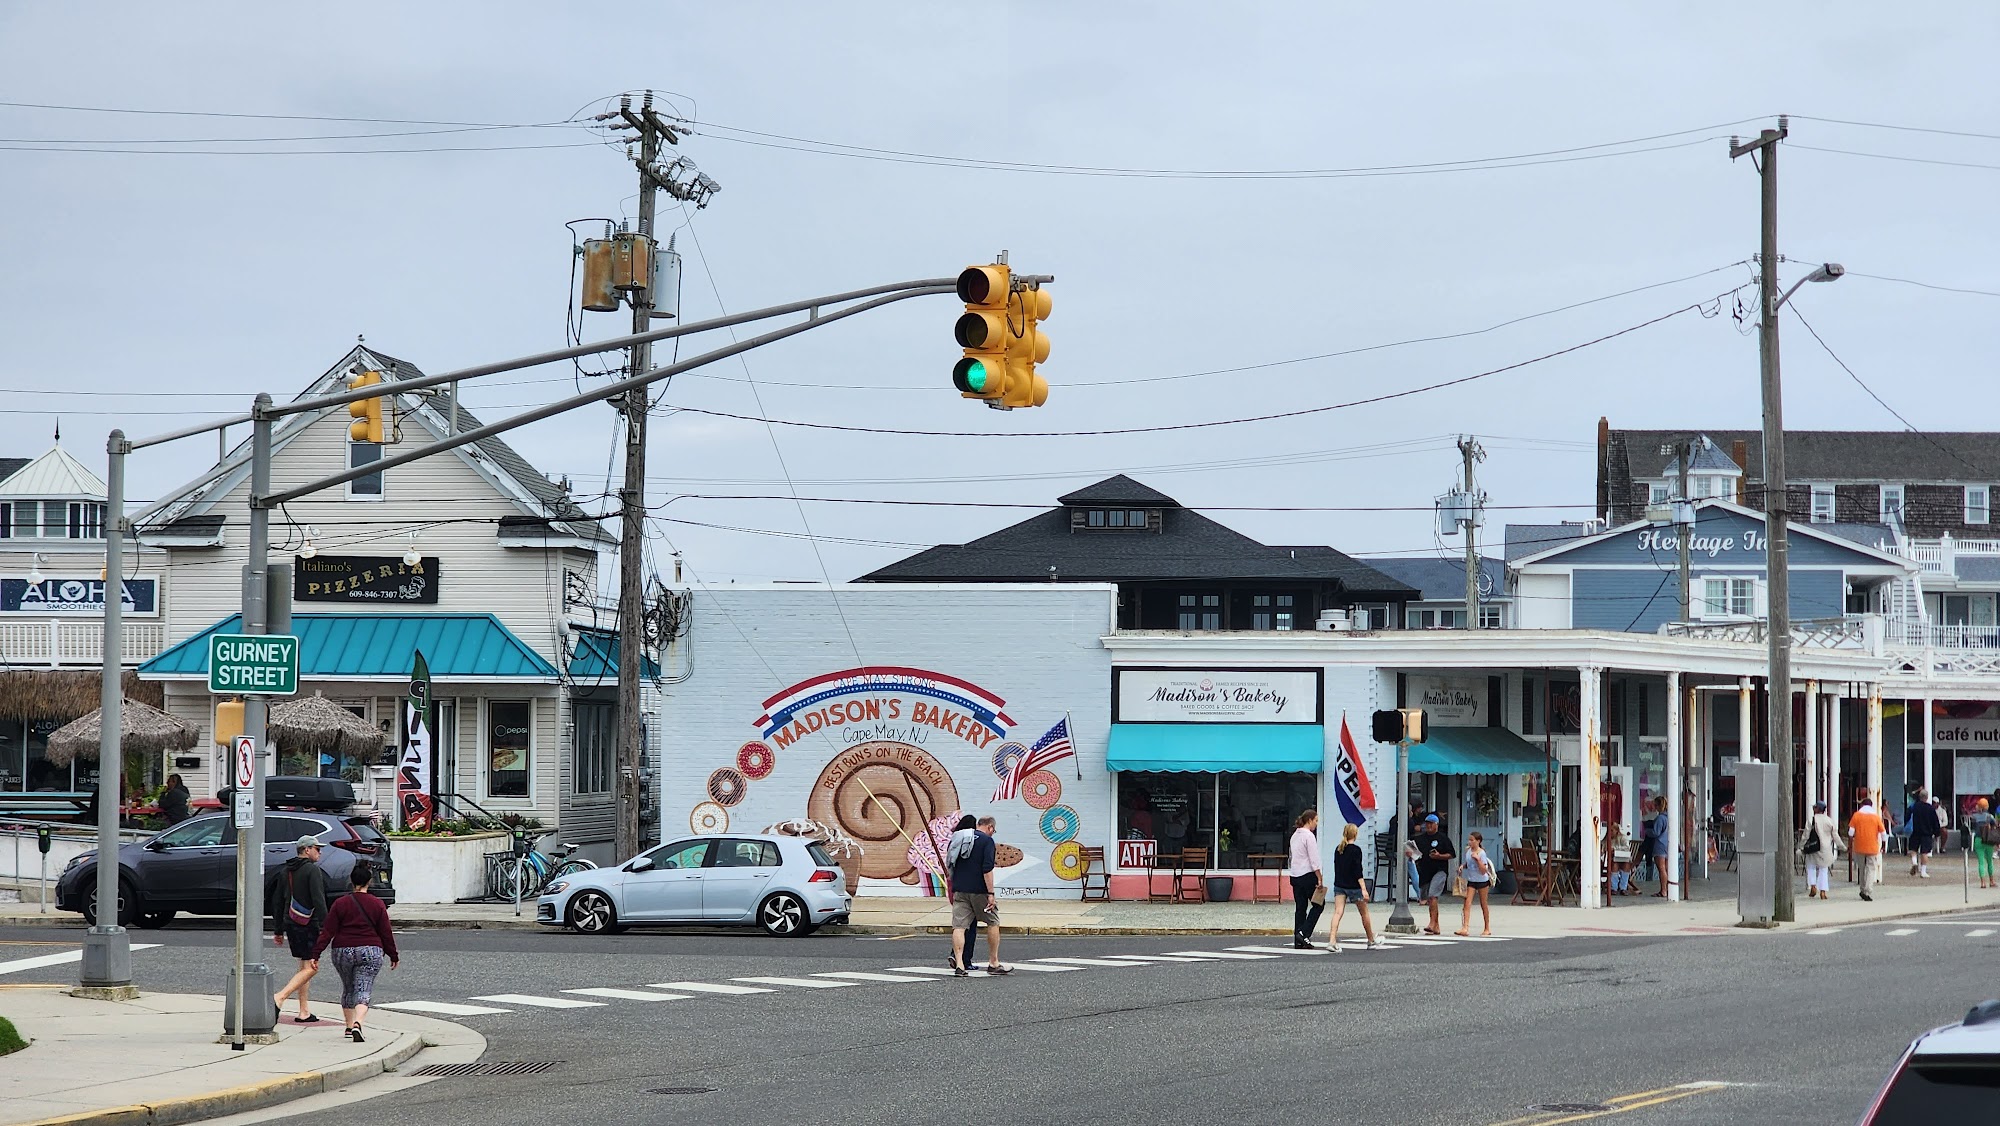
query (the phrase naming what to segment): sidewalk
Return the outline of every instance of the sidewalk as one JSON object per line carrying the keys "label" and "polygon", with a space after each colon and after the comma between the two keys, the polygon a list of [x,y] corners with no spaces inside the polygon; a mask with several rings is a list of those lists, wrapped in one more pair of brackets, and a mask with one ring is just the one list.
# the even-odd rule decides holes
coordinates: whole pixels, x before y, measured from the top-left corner
{"label": "sidewalk", "polygon": [[[1145,902],[1010,898],[1000,904],[1004,927],[1014,934],[1164,934],[1283,935],[1291,933],[1291,903],[1154,904]],[[1712,878],[1690,883],[1691,900],[1674,904],[1646,896],[1615,898],[1606,910],[1511,905],[1505,896],[1492,897],[1495,933],[1524,937],[1687,934],[1732,931],[1738,922],[1735,873],[1717,871]],[[1956,855],[1933,862],[1930,881],[1909,878],[1906,857],[1888,856],[1886,878],[1873,903],[1859,900],[1855,886],[1845,881],[1845,862],[1836,869],[1829,901],[1805,900],[1800,884],[1796,928],[1843,925],[1980,908],[2000,908],[2000,891],[1962,890],[1960,865]],[[852,925],[841,933],[868,934],[945,933],[950,925],[948,903],[927,897],[863,897],[856,899]],[[535,923],[533,904],[524,904],[517,917],[511,904],[397,905],[390,910],[397,927],[548,930]],[[27,904],[0,902],[0,926],[57,925],[81,930],[80,916],[52,911],[40,915],[31,899]],[[1448,898],[1441,908],[1446,931],[1456,930],[1461,901]],[[1378,926],[1387,919],[1391,904],[1371,903],[1371,916]],[[1359,922],[1349,918],[1343,929],[1355,929]]]}
{"label": "sidewalk", "polygon": [[338,1007],[322,1004],[322,1022],[308,1026],[280,1023],[277,1044],[248,1046],[238,1053],[222,1040],[222,998],[148,993],[133,1001],[113,1002],[74,998],[56,987],[14,986],[0,990],[0,1009],[31,1046],[0,1059],[0,1126],[61,1122],[65,1126],[159,1126],[243,1112],[331,1091],[395,1070],[429,1044],[455,1043],[471,1035],[459,1026],[399,1012],[370,1012],[369,1041],[358,1045],[342,1036]]}

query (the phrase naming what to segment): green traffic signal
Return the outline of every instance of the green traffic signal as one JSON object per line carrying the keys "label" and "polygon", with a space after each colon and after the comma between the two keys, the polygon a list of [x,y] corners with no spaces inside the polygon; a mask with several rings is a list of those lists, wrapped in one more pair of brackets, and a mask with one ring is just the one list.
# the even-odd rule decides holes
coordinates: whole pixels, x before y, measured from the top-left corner
{"label": "green traffic signal", "polygon": [[964,394],[985,394],[997,389],[1001,383],[996,365],[977,357],[966,357],[958,361],[953,370],[953,385]]}

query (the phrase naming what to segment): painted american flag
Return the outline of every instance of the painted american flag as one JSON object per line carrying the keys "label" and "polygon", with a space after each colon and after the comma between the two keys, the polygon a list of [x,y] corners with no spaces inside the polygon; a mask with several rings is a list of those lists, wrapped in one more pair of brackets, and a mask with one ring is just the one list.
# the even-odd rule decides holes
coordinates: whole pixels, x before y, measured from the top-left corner
{"label": "painted american flag", "polygon": [[1031,745],[1027,752],[1014,760],[990,800],[998,801],[1016,797],[1024,780],[1036,772],[1074,755],[1068,715],[1062,719]]}

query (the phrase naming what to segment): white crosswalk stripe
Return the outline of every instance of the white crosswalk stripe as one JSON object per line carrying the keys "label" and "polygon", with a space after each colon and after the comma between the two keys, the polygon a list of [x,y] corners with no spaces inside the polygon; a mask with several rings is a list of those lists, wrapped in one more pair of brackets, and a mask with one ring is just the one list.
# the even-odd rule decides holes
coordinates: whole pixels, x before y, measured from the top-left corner
{"label": "white crosswalk stripe", "polygon": [[774,993],[775,989],[730,984],[689,981],[656,983],[650,987],[664,990],[736,996],[757,994]]}
{"label": "white crosswalk stripe", "polygon": [[1033,962],[1043,963],[1095,967],[1133,967],[1145,965],[1146,963],[1116,960],[1107,958],[1061,957],[1033,958]]}
{"label": "white crosswalk stripe", "polygon": [[824,979],[775,976],[747,976],[734,978],[732,980],[751,983],[813,989],[827,989],[852,987],[858,983],[848,981],[837,981]]}
{"label": "white crosswalk stripe", "polygon": [[1330,951],[1320,948],[1300,949],[1295,947],[1285,946],[1238,946],[1229,948],[1234,951],[1253,953],[1266,953],[1280,955],[1324,955]]}
{"label": "white crosswalk stripe", "polygon": [[1972,938],[1980,938],[1989,937],[1996,933],[1994,929],[1990,928],[1980,928],[1967,931],[1965,937]]}
{"label": "white crosswalk stripe", "polygon": [[470,1016],[509,1013],[509,1009],[430,1001],[398,1001],[379,1003],[374,1007],[422,1013],[430,1013],[448,1016]]}
{"label": "white crosswalk stripe", "polygon": [[1919,932],[1914,928],[1896,928],[1886,932],[1887,936],[1898,937],[1912,935]]}
{"label": "white crosswalk stripe", "polygon": [[570,1009],[596,1007],[604,1007],[606,1002],[522,994],[499,994],[495,995],[474,996],[472,1000],[523,1006],[558,1009]]}
{"label": "white crosswalk stripe", "polygon": [[862,982],[900,983],[919,982],[927,982],[935,979],[930,977],[859,971],[830,971],[815,973],[811,976],[841,979],[849,979]]}
{"label": "white crosswalk stripe", "polygon": [[1271,954],[1222,951],[1205,951],[1190,950],[1168,952],[1176,955],[1202,959],[1225,960],[1271,960],[1279,958],[1279,955]]}
{"label": "white crosswalk stripe", "polygon": [[[82,961],[82,950],[80,949],[7,961],[0,963],[0,974],[6,974]],[[130,943],[129,949],[135,952],[158,947],[162,944],[150,943]]]}
{"label": "white crosswalk stripe", "polygon": [[1203,960],[1191,957],[1171,955],[1118,954],[1108,956],[1123,961],[1158,962],[1165,963],[1196,964]]}
{"label": "white crosswalk stripe", "polygon": [[688,999],[688,995],[619,988],[593,987],[587,988],[563,989],[563,993],[617,1000],[650,1001],[683,1000]]}

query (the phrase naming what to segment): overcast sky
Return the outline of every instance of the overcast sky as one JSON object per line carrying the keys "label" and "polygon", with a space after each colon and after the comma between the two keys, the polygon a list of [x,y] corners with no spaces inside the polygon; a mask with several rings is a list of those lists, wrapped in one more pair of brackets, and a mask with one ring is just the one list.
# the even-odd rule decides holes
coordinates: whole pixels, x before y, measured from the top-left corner
{"label": "overcast sky", "polygon": [[[1328,406],[1529,361],[1718,297],[1748,281],[1757,244],[1758,176],[1725,145],[1789,112],[1780,233],[1787,282],[1821,260],[1984,297],[1859,276],[1800,292],[1798,306],[1852,370],[1917,427],[1992,428],[1999,313],[2000,7],[1977,1],[1920,6],[1802,3],[1699,9],[1654,5],[1465,5],[1446,18],[1392,4],[726,4],[622,7],[528,4],[11,4],[0,8],[0,101],[68,106],[501,124],[560,123],[626,90],[672,90],[698,130],[680,148],[724,188],[705,212],[662,211],[688,261],[682,306],[693,317],[956,270],[1005,248],[1019,270],[1056,275],[1047,408],[996,413],[950,391],[952,300],[912,300],[683,377],[668,390],[651,438],[651,494],[753,494],[1046,503],[1072,487],[1124,470],[1193,506],[1390,506],[1391,512],[1215,512],[1268,543],[1327,543],[1358,554],[1440,551],[1427,506],[1459,470],[1451,435],[1476,432],[1492,455],[1481,471],[1501,523],[1588,515],[1595,425],[1728,428],[1758,424],[1756,339],[1735,318],[1736,298],[1570,354],[1442,390],[1285,420],[1131,436],[999,437],[1197,422]],[[60,414],[65,446],[96,467],[110,426],[143,435],[242,409],[257,390],[290,397],[360,336],[432,372],[561,345],[572,220],[631,214],[635,172],[580,126],[227,145],[165,141],[411,132],[443,126],[74,112],[1,107],[0,456],[41,453]],[[659,528],[706,583],[850,577],[908,554],[902,546],[969,540],[1030,511],[683,499]],[[1789,318],[1783,326],[1788,423],[1796,429],[1900,427]],[[595,406],[511,438],[529,459],[588,499],[605,492],[613,413]],[[1250,178],[1051,174],[826,154],[819,144],[1046,166],[1205,171],[1373,169],[1576,150],[1468,170]],[[488,419],[571,391],[568,368],[498,376],[465,398]],[[140,500],[208,465],[214,443],[198,440],[139,455],[131,474]],[[898,429],[976,431],[991,438],[855,435],[672,412],[674,407]],[[1462,338],[1189,378],[1171,378],[1473,330],[1690,275],[1700,276]],[[271,155],[277,149],[563,146],[437,153]],[[617,334],[626,315],[590,314],[589,335]],[[121,152],[37,151],[84,139]],[[700,525],[835,537],[821,543]]]}

